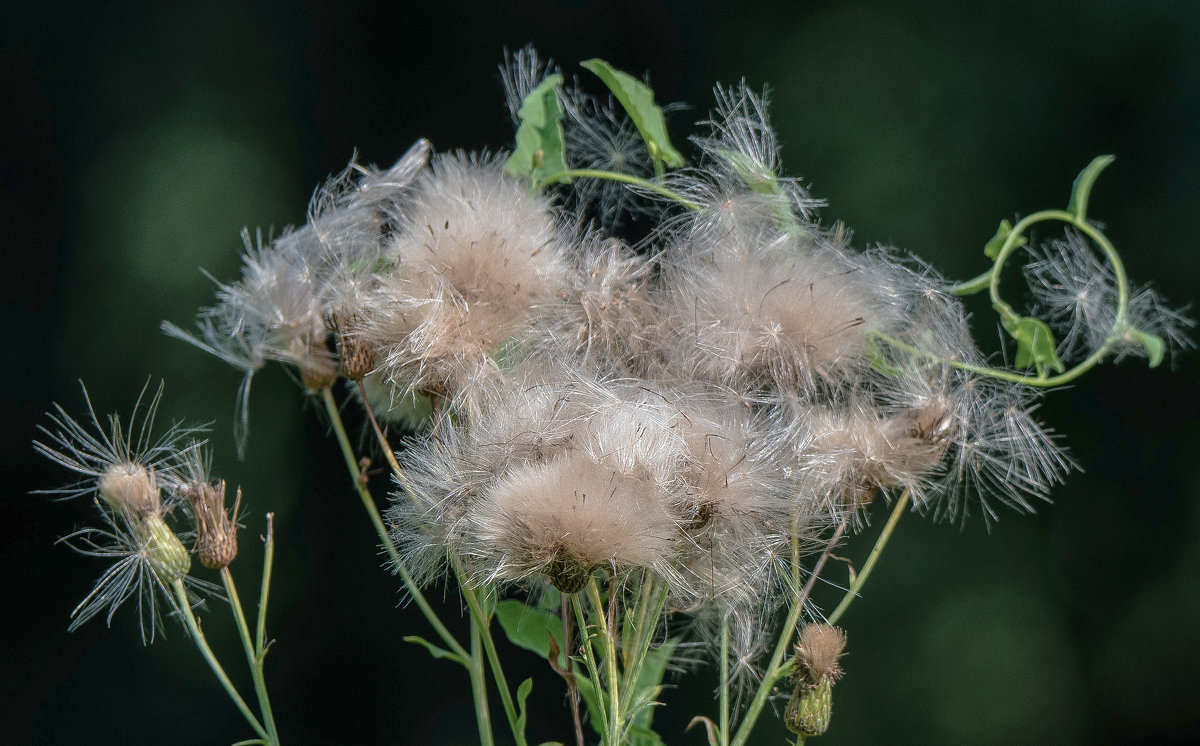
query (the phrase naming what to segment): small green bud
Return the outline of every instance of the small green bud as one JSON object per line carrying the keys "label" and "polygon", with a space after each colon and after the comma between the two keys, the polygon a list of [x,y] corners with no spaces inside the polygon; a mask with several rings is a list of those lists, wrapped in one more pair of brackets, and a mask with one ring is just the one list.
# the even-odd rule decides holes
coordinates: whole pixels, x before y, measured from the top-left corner
{"label": "small green bud", "polygon": [[172,583],[185,577],[189,572],[191,564],[191,554],[158,513],[153,513],[140,520],[138,524],[143,536],[143,549],[152,567],[165,583]]}
{"label": "small green bud", "polygon": [[784,720],[786,727],[794,733],[807,737],[820,736],[828,730],[832,714],[832,696],[833,680],[826,678],[814,687],[802,681],[797,686],[785,709]]}

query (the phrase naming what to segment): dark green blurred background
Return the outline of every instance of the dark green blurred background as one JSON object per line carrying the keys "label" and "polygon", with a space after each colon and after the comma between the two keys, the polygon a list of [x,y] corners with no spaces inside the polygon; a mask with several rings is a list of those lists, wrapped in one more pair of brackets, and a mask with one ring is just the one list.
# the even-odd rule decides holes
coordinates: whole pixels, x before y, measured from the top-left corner
{"label": "dark green blurred background", "polygon": [[[198,270],[235,278],[242,225],[279,228],[302,220],[310,190],[352,156],[387,166],[419,136],[442,148],[504,148],[512,137],[495,70],[503,51],[531,42],[577,75],[577,61],[598,55],[635,74],[648,69],[661,101],[691,104],[670,119],[680,137],[708,112],[713,82],[770,84],[787,174],[801,177],[830,204],[823,217],[852,225],[858,246],[885,243],[915,252],[954,278],[982,270],[981,248],[1001,218],[1064,205],[1072,178],[1097,153],[1119,156],[1094,192],[1091,214],[1107,223],[1135,281],[1151,281],[1178,306],[1196,301],[1200,268],[1195,226],[1200,194],[1200,4],[1192,2],[755,2],[712,4],[643,1],[493,4],[465,10],[422,4],[208,2],[201,5],[7,3],[0,26],[0,222],[4,238],[5,497],[0,503],[4,580],[2,729],[5,743],[218,744],[249,735],[180,630],[143,649],[132,607],[68,635],[68,615],[104,566],[52,543],[90,515],[85,503],[54,503],[26,491],[61,485],[66,475],[32,453],[30,441],[52,401],[82,414],[77,379],[84,379],[100,411],[127,411],[145,379],[166,379],[165,418],[214,421],[215,472],[244,487],[251,510],[236,573],[245,595],[254,594],[263,512],[276,511],[279,540],[268,674],[285,741],[293,743],[470,743],[474,729],[465,675],[400,640],[426,629],[380,566],[372,531],[348,489],[336,449],[299,389],[277,369],[256,379],[251,404],[252,440],[244,463],[233,454],[231,420],[239,373],[157,331],[163,318],[185,325],[214,289]],[[906,517],[865,595],[844,620],[850,640],[832,731],[820,744],[1185,743],[1200,735],[1200,437],[1196,352],[1176,358],[1174,370],[1107,366],[1049,399],[1041,412],[1083,466],[1035,517],[1005,513],[990,532],[978,518],[961,529]],[[682,678],[658,717],[668,744],[703,744],[701,732],[682,733],[692,715],[714,713],[710,670]],[[510,681],[536,673],[533,741],[568,737],[555,677],[514,651]],[[239,651],[215,605],[205,626],[240,677]],[[781,727],[760,728],[756,743],[783,744]],[[844,551],[861,563],[871,539],[863,537]],[[980,338],[995,339],[990,319],[980,317]]]}

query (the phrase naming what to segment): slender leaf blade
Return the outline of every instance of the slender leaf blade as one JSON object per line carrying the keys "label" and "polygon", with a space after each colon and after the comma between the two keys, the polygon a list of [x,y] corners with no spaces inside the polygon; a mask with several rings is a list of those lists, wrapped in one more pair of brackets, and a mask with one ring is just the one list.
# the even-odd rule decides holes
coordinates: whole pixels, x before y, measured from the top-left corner
{"label": "slender leaf blade", "polygon": [[684,165],[684,158],[672,145],[669,138],[662,109],[654,103],[654,91],[633,76],[614,68],[607,62],[598,58],[581,62],[581,66],[597,75],[610,90],[628,114],[646,143],[653,159],[662,161],[673,168]]}
{"label": "slender leaf blade", "polygon": [[1100,173],[1115,161],[1115,157],[1111,155],[1101,155],[1093,159],[1078,175],[1073,183],[1067,211],[1073,214],[1081,221],[1086,220],[1087,209],[1091,191]]}

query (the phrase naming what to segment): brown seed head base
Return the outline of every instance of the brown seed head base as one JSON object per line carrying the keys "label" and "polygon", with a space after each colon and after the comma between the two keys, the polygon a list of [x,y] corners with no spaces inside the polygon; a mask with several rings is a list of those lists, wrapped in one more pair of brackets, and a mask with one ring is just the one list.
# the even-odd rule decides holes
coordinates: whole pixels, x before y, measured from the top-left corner
{"label": "brown seed head base", "polygon": [[[194,549],[201,563],[207,568],[216,569],[227,567],[236,557],[238,550],[236,525],[224,508],[225,483],[223,479],[214,486],[206,483],[189,485],[184,491],[185,496],[191,501],[195,517],[197,534]],[[241,490],[239,486],[233,511],[235,517],[241,500]]]}

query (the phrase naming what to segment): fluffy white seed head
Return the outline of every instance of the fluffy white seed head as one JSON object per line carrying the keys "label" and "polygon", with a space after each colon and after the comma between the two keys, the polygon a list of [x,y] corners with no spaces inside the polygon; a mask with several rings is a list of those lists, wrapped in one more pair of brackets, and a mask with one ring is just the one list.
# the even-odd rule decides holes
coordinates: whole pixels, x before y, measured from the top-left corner
{"label": "fluffy white seed head", "polygon": [[752,224],[716,234],[703,232],[664,254],[664,286],[661,298],[662,312],[675,329],[677,365],[691,366],[692,375],[747,390],[765,387],[786,392],[807,392],[843,381],[865,366],[866,340],[869,333],[889,329],[896,323],[896,309],[874,291],[873,273],[844,253],[806,248],[807,240],[799,238],[776,239],[772,228]]}
{"label": "fluffy white seed head", "polygon": [[503,174],[499,161],[446,156],[435,160],[432,170],[420,178],[404,225],[387,248],[397,267],[382,278],[366,309],[364,333],[377,348],[381,367],[390,383],[401,389],[430,392],[441,396],[478,395],[478,388],[496,379],[498,369],[493,358],[499,345],[520,333],[533,315],[552,301],[567,283],[567,268],[562,259],[558,229],[546,198],[529,196],[526,185]]}
{"label": "fluffy white seed head", "polygon": [[580,453],[571,453],[513,471],[483,494],[476,509],[472,511],[468,553],[496,579],[519,580],[535,573],[545,574],[564,593],[580,590],[593,570],[603,567],[621,571],[643,567],[668,574],[678,531],[661,486],[644,474],[623,472]]}

